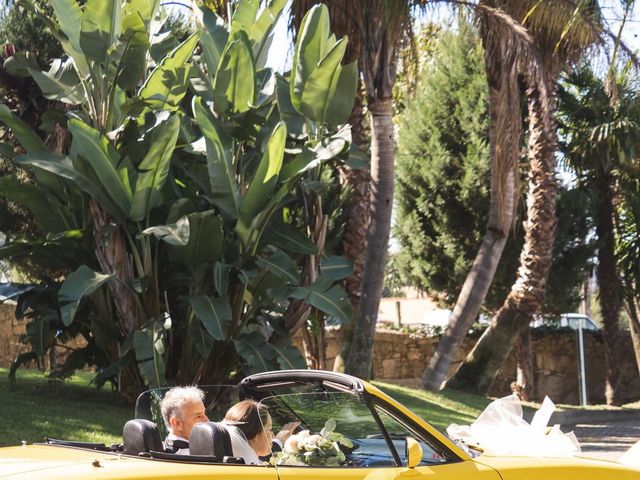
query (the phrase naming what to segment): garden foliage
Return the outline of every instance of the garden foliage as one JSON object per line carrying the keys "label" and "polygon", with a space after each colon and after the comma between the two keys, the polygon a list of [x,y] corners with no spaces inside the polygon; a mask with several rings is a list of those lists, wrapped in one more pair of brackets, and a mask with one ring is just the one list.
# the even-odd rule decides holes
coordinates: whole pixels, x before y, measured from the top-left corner
{"label": "garden foliage", "polygon": [[32,76],[45,97],[65,105],[58,121],[67,133],[66,148],[51,148],[5,105],[0,105],[0,121],[10,128],[21,147],[8,155],[31,174],[33,182],[25,185],[15,177],[2,177],[1,193],[32,211],[41,234],[35,240],[13,236],[0,251],[0,259],[9,261],[24,256],[65,273],[61,279],[36,288],[19,300],[18,312],[29,317],[26,337],[36,355],[41,355],[59,339],[83,335],[88,346],[72,353],[60,373],[91,364],[99,367],[96,383],[119,379],[122,383],[157,386],[169,383],[216,382],[242,373],[306,366],[303,358],[293,344],[283,321],[292,299],[300,299],[327,315],[348,320],[351,307],[339,282],[351,272],[349,262],[337,256],[321,261],[316,281],[305,283],[300,274],[306,256],[321,253],[298,222],[296,196],[310,178],[320,183],[322,169],[348,160],[351,132],[345,127],[355,92],[355,65],[341,66],[347,38],[338,40],[331,34],[326,6],[310,10],[298,37],[291,74],[281,75],[265,66],[274,26],[287,1],[236,1],[229,23],[203,8],[201,28],[180,40],[163,28],[164,14],[158,0],[88,0],[82,8],[73,0],[53,0],[54,19],[41,14],[66,54],[43,72],[29,51],[16,53],[4,66],[15,75]]}

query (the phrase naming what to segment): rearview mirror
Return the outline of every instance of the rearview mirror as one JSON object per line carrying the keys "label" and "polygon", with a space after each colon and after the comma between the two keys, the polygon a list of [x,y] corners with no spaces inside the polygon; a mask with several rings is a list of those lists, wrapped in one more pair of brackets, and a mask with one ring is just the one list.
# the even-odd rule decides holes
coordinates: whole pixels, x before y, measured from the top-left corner
{"label": "rearview mirror", "polygon": [[420,464],[422,460],[423,453],[421,445],[413,438],[407,436],[405,444],[405,455],[407,459],[407,468],[413,468]]}

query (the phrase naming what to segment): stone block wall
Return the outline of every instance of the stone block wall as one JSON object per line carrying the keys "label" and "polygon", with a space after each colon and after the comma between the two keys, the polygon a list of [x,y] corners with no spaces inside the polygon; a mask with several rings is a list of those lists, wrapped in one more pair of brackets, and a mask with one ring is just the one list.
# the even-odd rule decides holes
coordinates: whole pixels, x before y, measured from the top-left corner
{"label": "stone block wall", "polygon": [[11,362],[19,352],[20,346],[20,336],[25,333],[25,322],[18,322],[15,318],[15,303],[11,302],[0,303],[0,367],[9,367]]}
{"label": "stone block wall", "polygon": [[[535,354],[534,377],[537,399],[542,400],[546,394],[556,403],[578,404],[578,369],[577,336],[575,332],[567,330],[538,332],[534,329],[533,348]],[[420,376],[428,360],[435,351],[438,339],[427,338],[389,330],[376,331],[374,346],[373,378],[380,380],[414,386],[418,385]],[[605,371],[604,346],[600,334],[585,332],[587,383],[589,403],[595,404],[604,403]],[[0,367],[8,367],[20,349],[20,337],[24,332],[26,322],[16,320],[14,314],[15,304],[0,304]],[[630,402],[640,399],[640,381],[630,338],[625,334],[620,349],[623,400]],[[502,396],[510,393],[510,385],[516,376],[516,362],[513,353],[502,367],[490,393],[494,396]],[[330,369],[339,349],[335,330],[329,329],[327,333],[327,364]],[[456,356],[449,373],[453,373],[474,345],[476,340],[467,338]],[[59,349],[56,356],[59,363],[64,361],[65,350]],[[295,341],[302,351],[302,343],[299,337]]]}
{"label": "stone block wall", "polygon": [[[540,401],[547,395],[556,403],[579,404],[578,381],[578,352],[576,332],[564,330],[548,330],[539,333],[534,330],[533,338],[535,398]],[[414,336],[399,332],[382,330],[376,332],[374,344],[373,379],[412,386],[419,385],[420,376],[428,360],[434,354],[438,339]],[[605,369],[604,346],[600,335],[585,331],[586,373],[589,404],[605,404]],[[621,345],[622,398],[626,403],[640,399],[640,379],[630,338],[625,335]],[[516,361],[513,352],[500,370],[490,393],[493,396],[503,396],[511,393],[510,384],[516,379]],[[477,339],[466,338],[450,369],[449,374],[453,373],[471,350]],[[327,333],[327,364],[330,368],[338,350],[336,332],[330,329]],[[296,342],[302,351],[302,342],[298,338]]]}

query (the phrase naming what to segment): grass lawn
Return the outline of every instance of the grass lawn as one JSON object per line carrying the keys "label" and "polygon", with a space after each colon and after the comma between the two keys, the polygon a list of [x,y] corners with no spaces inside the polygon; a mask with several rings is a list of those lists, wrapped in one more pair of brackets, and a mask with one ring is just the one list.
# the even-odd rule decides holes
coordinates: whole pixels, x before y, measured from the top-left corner
{"label": "grass lawn", "polygon": [[443,430],[452,423],[465,425],[472,423],[490,402],[491,399],[475,395],[452,390],[445,390],[437,394],[425,391],[379,382],[373,382],[376,386],[437,428]]}
{"label": "grass lawn", "polygon": [[[124,422],[133,416],[133,407],[121,404],[114,393],[107,388],[100,390],[89,384],[92,374],[81,372],[64,383],[52,382],[36,370],[18,369],[16,386],[11,386],[7,378],[7,369],[0,368],[0,402],[4,407],[1,417],[3,421],[0,431],[0,446],[17,445],[23,440],[30,442],[40,442],[46,437],[96,442],[108,444],[121,442],[121,433]],[[377,386],[438,428],[445,429],[450,423],[470,424],[490,401],[483,397],[452,391],[436,394],[376,381]]]}
{"label": "grass lawn", "polygon": [[10,385],[7,377],[8,369],[0,368],[0,403],[3,409],[1,414],[2,424],[0,431],[0,446],[17,445],[23,440],[30,442],[41,442],[46,437],[104,443],[108,444],[121,442],[121,433],[124,422],[133,416],[133,407],[120,404],[114,394],[107,388],[99,390],[89,383],[93,375],[86,373],[80,373],[64,383],[51,382],[38,371],[21,369],[17,371],[17,381],[15,386]]}

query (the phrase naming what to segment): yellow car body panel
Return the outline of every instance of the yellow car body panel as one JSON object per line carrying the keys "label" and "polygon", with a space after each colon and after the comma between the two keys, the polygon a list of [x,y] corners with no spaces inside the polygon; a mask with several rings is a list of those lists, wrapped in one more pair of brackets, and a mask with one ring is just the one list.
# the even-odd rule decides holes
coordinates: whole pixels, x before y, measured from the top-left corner
{"label": "yellow car body panel", "polygon": [[23,480],[177,480],[237,479],[278,480],[277,468],[269,466],[253,466],[226,464],[207,465],[145,459],[113,453],[105,453],[70,447],[51,445],[31,445],[22,447],[9,447],[0,449],[0,479]]}
{"label": "yellow car body panel", "polygon": [[344,480],[501,480],[501,478],[493,468],[475,462],[470,460],[460,462],[433,466],[419,466],[414,468],[400,467],[354,468],[344,468],[290,467],[286,466],[278,467],[279,480],[321,480],[329,478]]}
{"label": "yellow car body panel", "polygon": [[627,480],[640,480],[640,470],[614,462],[583,457],[569,458],[550,458],[496,457],[482,455],[475,460],[498,470],[503,480]]}

